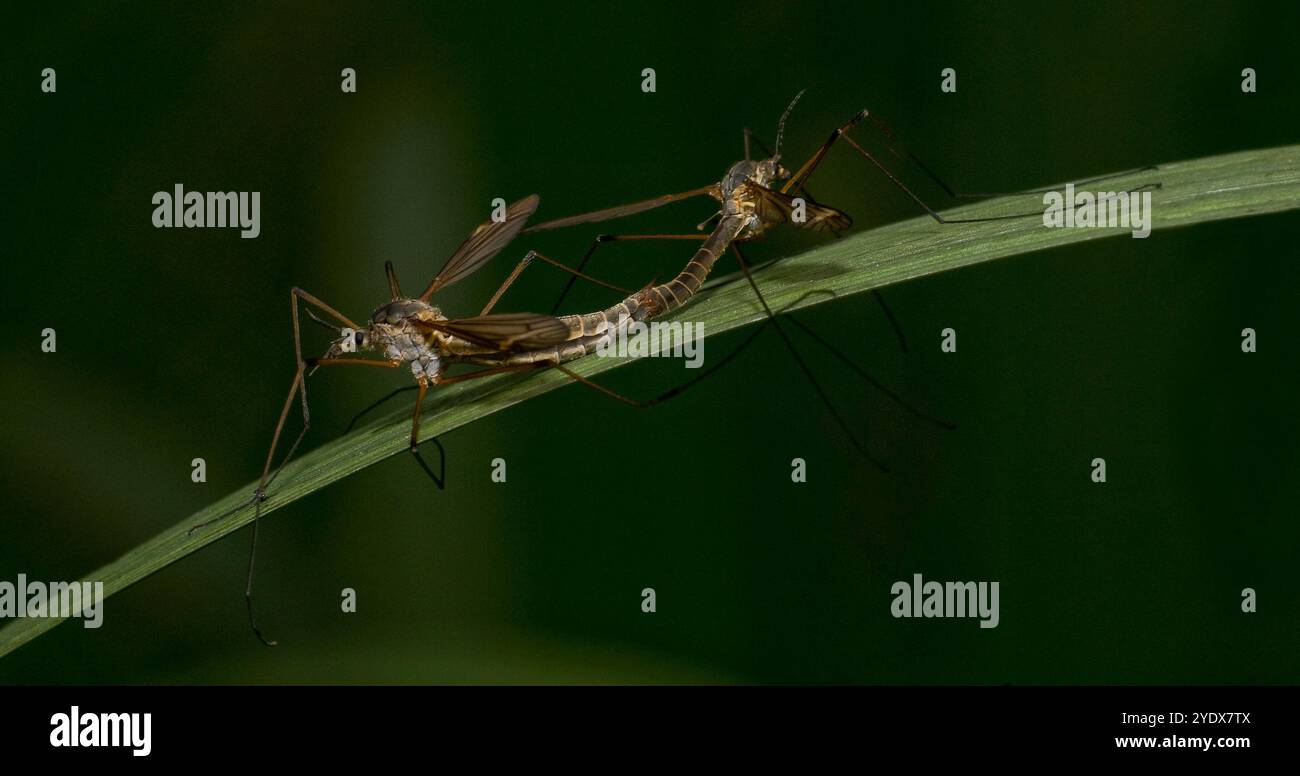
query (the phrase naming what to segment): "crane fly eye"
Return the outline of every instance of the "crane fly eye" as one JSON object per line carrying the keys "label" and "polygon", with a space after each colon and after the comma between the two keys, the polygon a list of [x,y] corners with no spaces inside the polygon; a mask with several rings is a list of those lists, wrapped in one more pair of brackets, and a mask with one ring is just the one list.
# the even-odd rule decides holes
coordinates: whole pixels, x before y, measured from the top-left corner
{"label": "crane fly eye", "polygon": [[341,351],[346,353],[355,352],[360,339],[360,332],[355,331],[350,328],[343,328],[340,332],[342,336],[338,343]]}
{"label": "crane fly eye", "polygon": [[363,344],[365,338],[365,334],[363,331],[359,330],[354,333],[354,348],[360,348]]}

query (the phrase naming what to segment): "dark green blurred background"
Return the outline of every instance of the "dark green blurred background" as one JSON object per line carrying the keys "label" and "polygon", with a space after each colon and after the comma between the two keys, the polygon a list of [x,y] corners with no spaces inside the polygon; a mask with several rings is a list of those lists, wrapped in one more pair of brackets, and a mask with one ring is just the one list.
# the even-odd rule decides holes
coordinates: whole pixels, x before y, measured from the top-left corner
{"label": "dark green blurred background", "polygon": [[[282,647],[263,649],[247,631],[241,598],[248,534],[224,540],[108,600],[102,630],[66,624],[0,661],[2,682],[652,682],[1295,683],[1299,678],[1296,376],[1299,212],[1090,243],[982,265],[885,291],[914,348],[904,355],[869,297],[846,298],[803,316],[914,403],[961,424],[949,433],[915,422],[818,349],[807,354],[852,424],[895,471],[879,476],[862,463],[770,332],[736,364],[684,397],[649,411],[636,411],[574,386],[447,434],[451,489],[438,493],[404,455],[364,471],[273,515],[264,527],[259,580],[261,618]],[[958,187],[1008,191],[1156,163],[1297,142],[1297,5],[1152,3],[887,5],[757,2],[616,10],[605,4],[394,4],[378,7],[109,5],[9,18],[2,62],[4,218],[0,578],[75,579],[255,477],[293,368],[286,289],[299,284],[357,319],[387,297],[381,262],[391,258],[408,286],[421,287],[497,198],[542,194],[542,216],[552,217],[706,184],[740,156],[743,126],[771,140],[780,111],[801,87],[809,91],[788,122],[787,160],[801,159],[856,110],[868,105]],[[618,224],[527,238],[443,298],[450,313],[472,313],[528,247],[573,262],[598,231],[687,232],[712,209],[696,200]],[[889,585],[917,571],[934,580],[999,580],[1001,627],[982,631],[973,620],[893,620]],[[152,228],[150,196],[179,182],[192,189],[262,191],[262,234]],[[915,215],[914,205],[847,149],[836,149],[815,179],[817,197],[852,212],[860,229]],[[309,447],[337,437],[354,411],[408,377],[362,371],[317,376]],[[688,254],[680,244],[611,245],[592,272],[628,286],[673,273]],[[647,397],[685,377],[679,363],[655,360],[610,374],[612,387]],[[548,309],[564,279],[537,266],[507,296],[502,309]],[[757,260],[812,248],[822,237],[790,231],[749,249]],[[597,288],[572,297],[569,312],[609,304],[612,295]],[[959,353],[938,352],[941,328],[959,331]],[[508,484],[489,483],[491,458],[508,459]],[[790,483],[789,460],[809,461],[809,484]],[[1240,93],[1240,69],[1259,71],[1259,94]],[[339,613],[341,588],[358,590],[359,613]],[[1090,483],[1089,461],[1107,458],[1109,483]],[[339,92],[342,67],[358,70],[358,94]],[[939,92],[940,69],[957,68],[958,93]],[[58,354],[40,353],[42,328],[58,329]],[[1240,330],[1259,331],[1259,353],[1241,354]],[[1258,590],[1259,613],[1240,613],[1240,590]],[[57,68],[58,94],[41,94],[39,72]],[[190,460],[208,459],[208,483],[190,483]],[[642,614],[639,592],[657,588],[658,613]],[[641,93],[641,68],[657,69],[658,93]],[[708,340],[718,355],[744,331]]]}

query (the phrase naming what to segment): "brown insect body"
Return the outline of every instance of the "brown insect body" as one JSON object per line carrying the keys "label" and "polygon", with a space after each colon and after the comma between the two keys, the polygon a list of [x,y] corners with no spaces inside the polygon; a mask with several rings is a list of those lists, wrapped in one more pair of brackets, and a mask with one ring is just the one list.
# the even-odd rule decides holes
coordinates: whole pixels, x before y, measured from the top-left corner
{"label": "brown insect body", "polygon": [[634,322],[647,321],[681,307],[699,291],[716,262],[747,225],[755,222],[756,216],[747,213],[739,201],[729,200],[723,204],[725,214],[679,274],[668,282],[640,289],[611,307],[592,313],[561,316],[557,319],[569,329],[569,335],[564,342],[534,349],[510,353],[498,351],[462,358],[465,362],[483,365],[507,365],[545,363],[558,364],[596,351],[602,343],[608,343],[622,330]]}
{"label": "brown insect body", "polygon": [[771,192],[771,185],[778,180],[788,177],[788,173],[774,158],[760,161],[744,160],[734,163],[719,184],[713,187],[709,193],[723,205],[717,216],[740,215],[745,217],[744,225],[736,237],[739,241],[760,237],[767,228],[785,221],[785,214],[781,209],[765,205],[765,192]]}
{"label": "brown insect body", "polygon": [[461,360],[480,365],[544,363],[556,364],[577,358],[595,351],[632,323],[650,320],[682,306],[699,291],[716,262],[733,242],[758,237],[770,226],[788,221],[790,209],[772,206],[773,197],[780,195],[769,186],[789,175],[776,158],[762,160],[743,160],[732,165],[719,183],[707,192],[721,203],[721,209],[710,220],[718,219],[715,227],[679,274],[668,282],[641,289],[611,307],[593,313],[560,316],[559,320],[569,328],[569,335],[564,342],[538,349],[509,353],[498,351],[471,355]]}
{"label": "brown insect body", "polygon": [[415,379],[423,377],[434,382],[443,369],[439,353],[443,345],[441,333],[419,323],[445,320],[439,309],[417,299],[396,299],[376,309],[371,315],[367,326],[352,334],[356,350],[373,350],[381,352],[388,360],[409,362]]}

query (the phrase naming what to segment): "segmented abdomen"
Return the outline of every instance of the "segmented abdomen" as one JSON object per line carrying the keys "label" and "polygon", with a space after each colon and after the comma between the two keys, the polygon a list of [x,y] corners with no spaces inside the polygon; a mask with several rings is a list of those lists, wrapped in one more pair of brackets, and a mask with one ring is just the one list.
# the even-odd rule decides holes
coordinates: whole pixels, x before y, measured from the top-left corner
{"label": "segmented abdomen", "polygon": [[718,259],[744,227],[747,215],[724,216],[680,273],[670,281],[640,290],[607,309],[587,314],[559,316],[570,329],[569,340],[558,345],[530,351],[478,355],[464,358],[465,362],[484,365],[522,364],[543,362],[558,363],[571,360],[593,352],[603,343],[608,343],[620,330],[635,321],[647,321],[681,307],[698,292]]}

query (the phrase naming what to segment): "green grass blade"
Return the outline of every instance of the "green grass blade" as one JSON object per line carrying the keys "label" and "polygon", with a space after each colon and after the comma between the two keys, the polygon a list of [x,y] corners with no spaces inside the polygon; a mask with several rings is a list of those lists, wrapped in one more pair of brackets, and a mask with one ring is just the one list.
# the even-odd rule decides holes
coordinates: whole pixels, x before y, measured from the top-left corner
{"label": "green grass blade", "polygon": [[[772,307],[797,309],[894,283],[991,260],[1102,237],[1128,236],[1128,229],[1045,229],[1036,217],[980,224],[940,225],[925,216],[850,236],[757,270],[756,277]],[[1300,206],[1300,145],[1224,155],[1171,164],[1085,188],[1122,191],[1159,181],[1163,186],[1153,194],[1154,231],[1216,220],[1282,211]],[[410,417],[405,409],[301,456],[283,471],[262,511],[266,515],[361,469],[407,449]],[[86,578],[103,582],[106,598],[251,522],[253,512],[247,508],[190,537],[186,530],[246,502],[256,485],[251,483],[189,516]],[[487,415],[572,382],[558,371],[493,378],[434,391],[424,413],[424,437],[441,435]],[[715,282],[676,317],[703,323],[707,334],[717,334],[761,319],[763,314],[745,283]],[[946,212],[951,217],[979,217],[1042,210],[1040,195],[1006,197]],[[19,619],[0,630],[0,656],[8,653],[62,621],[54,618]],[[630,362],[626,359],[588,357],[570,365],[587,377]],[[835,293],[804,296],[812,288]]]}

